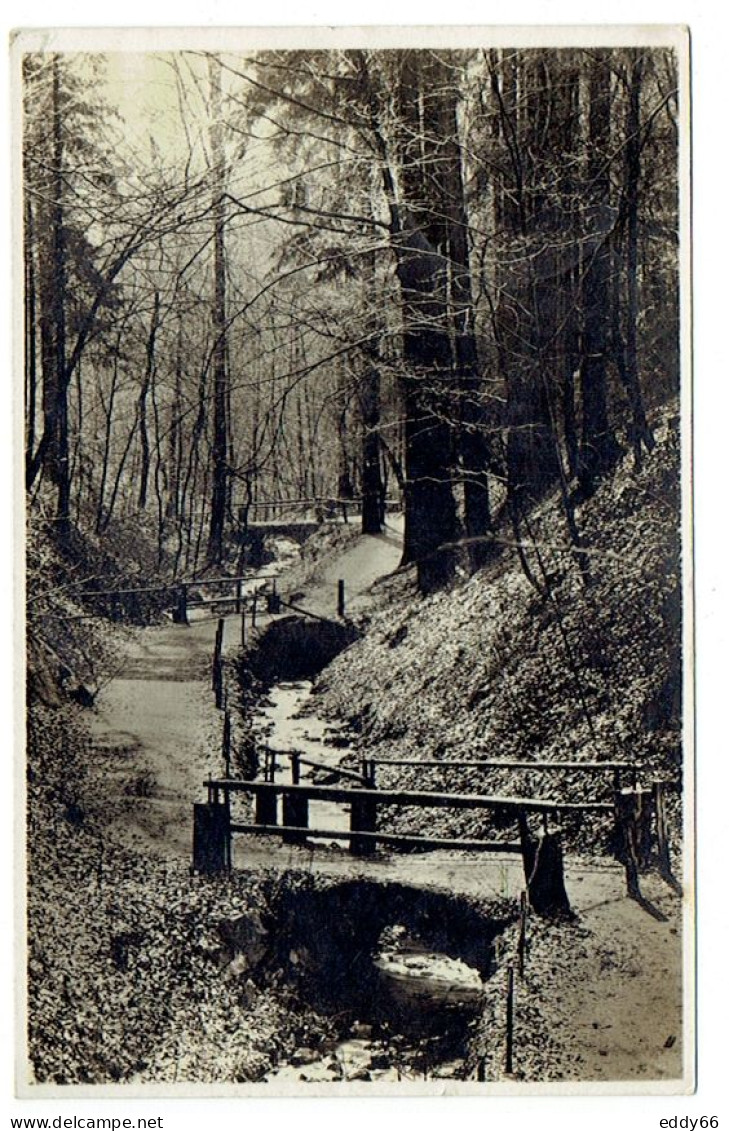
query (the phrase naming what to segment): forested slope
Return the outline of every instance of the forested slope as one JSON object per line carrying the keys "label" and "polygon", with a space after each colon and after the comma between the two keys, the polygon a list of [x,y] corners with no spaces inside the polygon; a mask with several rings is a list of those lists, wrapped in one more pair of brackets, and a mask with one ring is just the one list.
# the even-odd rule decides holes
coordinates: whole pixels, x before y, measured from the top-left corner
{"label": "forested slope", "polygon": [[[559,500],[552,496],[532,516],[523,543],[530,581],[507,533],[496,534],[493,561],[466,581],[427,599],[407,597],[406,578],[381,586],[382,605],[363,638],[329,666],[318,685],[323,708],[346,718],[359,733],[360,751],[370,757],[456,760],[493,757],[565,760],[631,760],[675,773],[681,761],[680,570],[678,534],[678,422],[667,409],[656,428],[657,446],[639,475],[627,456],[592,498],[578,509],[592,579],[586,587],[567,543]],[[450,784],[457,789],[484,786],[480,770],[381,769],[381,782]],[[531,785],[542,796],[576,796],[582,787],[577,775],[546,779],[498,772],[488,779],[495,786]],[[428,826],[468,827],[474,819],[466,815],[427,815]]]}

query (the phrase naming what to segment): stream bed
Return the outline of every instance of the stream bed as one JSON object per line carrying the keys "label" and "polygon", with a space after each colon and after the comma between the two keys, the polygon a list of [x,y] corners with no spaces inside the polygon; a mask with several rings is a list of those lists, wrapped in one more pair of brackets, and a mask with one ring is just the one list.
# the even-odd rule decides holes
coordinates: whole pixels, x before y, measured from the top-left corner
{"label": "stream bed", "polygon": [[[276,780],[291,781],[290,752],[297,752],[305,758],[320,764],[325,770],[313,768],[302,761],[300,768],[300,782],[305,783],[339,783],[340,778],[332,772],[341,765],[350,747],[350,738],[340,725],[321,718],[312,712],[306,714],[314,684],[309,680],[279,681],[267,694],[267,699],[254,718],[254,725],[264,736],[265,745],[275,756]],[[309,803],[309,823],[314,828],[325,828],[329,830],[349,830],[350,805],[312,800]],[[315,843],[326,843],[319,838],[309,838]],[[282,821],[280,797],[278,820]]]}
{"label": "stream bed", "polygon": [[[480,1015],[485,985],[481,972],[461,959],[434,949],[400,923],[384,929],[373,955],[360,961],[359,970],[331,996],[308,987],[312,1006],[337,1017],[338,1039],[323,1047],[298,1047],[287,1063],[280,1064],[267,1076],[267,1080],[319,1082],[420,1079],[433,1078],[464,1078],[469,1035]],[[293,951],[290,957],[296,964],[307,959]]]}
{"label": "stream bed", "polygon": [[[294,942],[287,957],[294,980],[299,980],[313,1006],[337,1017],[338,1040],[324,1048],[299,1046],[286,1064],[279,1064],[265,1079],[278,1082],[391,1081],[432,1078],[463,1078],[469,1033],[480,1013],[485,982],[490,966],[490,952],[474,949],[475,957],[446,953],[440,913],[430,910],[414,889],[404,901],[401,892],[397,899],[404,920],[422,922],[417,930],[399,921],[387,922],[388,888],[380,887],[380,907],[367,906],[373,896],[356,896],[333,911],[339,933],[339,952],[335,952],[334,927],[315,926],[320,911],[313,905],[299,911],[310,919],[306,942]],[[254,721],[276,761],[276,778],[290,780],[289,752],[295,751],[326,769],[300,764],[301,781],[338,781],[334,774],[351,748],[351,738],[342,727],[318,716],[311,708],[312,682],[308,680],[281,681],[270,690]],[[309,801],[310,826],[335,830],[349,828],[350,807],[344,803]],[[368,925],[350,938],[341,936],[341,924],[360,916]],[[321,986],[321,973],[329,968],[331,972],[327,987]],[[327,843],[319,838],[307,838],[314,843]],[[378,935],[371,936],[373,921]]]}
{"label": "stream bed", "polygon": [[372,961],[377,974],[370,1002],[361,1002],[342,1027],[341,1038],[325,1050],[302,1047],[296,1050],[288,1063],[280,1065],[267,1076],[267,1080],[316,1082],[421,1079],[437,1077],[463,1078],[469,1032],[479,1016],[484,984],[478,972],[461,961],[429,950],[421,944],[411,940],[409,953],[401,953],[386,942]]}
{"label": "stream bed", "polygon": [[[432,1078],[465,1078],[470,1035],[481,1015],[485,986],[493,968],[493,941],[507,921],[447,892],[367,878],[343,879],[328,887],[312,875],[302,889],[294,879],[277,910],[274,924],[276,960],[274,969],[317,1016],[329,1019],[328,1030],[336,1035],[324,1042],[303,1038],[291,1055],[265,1076],[268,1081],[284,1082],[391,1081]],[[316,714],[311,678],[291,678],[296,672],[295,648],[278,648],[276,661],[286,666],[287,678],[275,678],[251,717],[259,758],[259,781],[273,764],[276,781],[291,782],[291,753],[300,756],[300,781],[321,784],[347,784],[336,772],[345,760],[350,774],[353,736],[345,727]],[[350,805],[309,800],[309,826],[314,829],[349,830]],[[347,852],[346,843],[329,838],[306,837],[323,852],[328,844]],[[304,637],[295,646],[306,652]],[[281,798],[277,820],[282,823]]]}

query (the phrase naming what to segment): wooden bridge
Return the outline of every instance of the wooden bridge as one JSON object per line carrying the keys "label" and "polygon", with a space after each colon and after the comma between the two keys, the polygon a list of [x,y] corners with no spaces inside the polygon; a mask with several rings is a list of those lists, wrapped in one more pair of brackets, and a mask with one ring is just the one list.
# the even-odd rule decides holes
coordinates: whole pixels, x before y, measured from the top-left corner
{"label": "wooden bridge", "polygon": [[[209,610],[211,615],[236,614],[250,617],[252,627],[256,626],[257,615],[262,612],[274,615],[286,608],[314,619],[327,619],[285,600],[277,590],[278,575],[271,573],[248,573],[234,576],[190,578],[166,583],[135,586],[126,586],[108,589],[79,588],[79,596],[107,601],[111,607],[104,614],[113,619],[123,597],[169,595],[165,605],[175,623],[188,624],[191,612]],[[332,591],[332,616],[345,617],[345,581],[339,580]],[[96,612],[57,618],[63,620],[94,619]]]}
{"label": "wooden bridge", "polygon": [[[362,496],[339,497],[320,495],[274,500],[255,501],[248,503],[239,503],[234,507],[240,527],[244,528],[249,525],[271,525],[293,521],[308,521],[315,525],[338,518],[346,522],[350,517],[361,513]],[[391,497],[382,499],[380,504],[383,513],[396,513],[402,510],[402,502],[400,498]]]}
{"label": "wooden bridge", "polygon": [[[624,863],[628,893],[639,898],[639,873],[655,862],[666,877],[670,877],[670,861],[666,826],[665,781],[654,780],[649,787],[637,786],[638,766],[628,762],[533,762],[491,759],[459,762],[417,762],[413,760],[364,760],[360,774],[350,769],[334,769],[291,754],[291,782],[276,781],[271,762],[266,763],[263,781],[244,781],[227,777],[207,780],[208,802],[194,806],[193,869],[205,873],[227,872],[232,866],[232,837],[238,834],[277,836],[294,845],[318,838],[348,841],[351,853],[364,858],[374,854],[378,845],[403,849],[449,849],[522,855],[531,905],[542,914],[569,910],[564,885],[562,848],[558,831],[549,831],[548,819],[567,814],[589,814],[613,824],[618,857]],[[487,772],[497,769],[528,769],[543,773],[583,772],[591,776],[609,773],[608,798],[575,801],[500,794],[382,788],[376,788],[377,766],[405,764],[453,769],[477,766]],[[511,824],[518,838],[507,840],[427,836],[383,831],[377,827],[378,810],[383,806],[407,809],[445,808],[458,811],[482,811],[498,816],[500,826]],[[350,806],[349,829],[309,827],[309,802],[323,802]],[[309,764],[357,782],[354,787],[300,782],[300,764]],[[245,794],[254,800],[252,820],[243,822],[231,819],[231,796]],[[537,839],[530,834],[527,818],[535,814],[542,819],[542,832]],[[632,784],[623,785],[626,775]]]}

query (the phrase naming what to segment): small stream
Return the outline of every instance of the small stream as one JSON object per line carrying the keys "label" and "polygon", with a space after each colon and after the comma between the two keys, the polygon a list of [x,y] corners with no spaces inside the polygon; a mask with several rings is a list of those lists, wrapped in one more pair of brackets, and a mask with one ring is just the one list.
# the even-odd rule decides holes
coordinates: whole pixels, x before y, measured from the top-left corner
{"label": "small stream", "polygon": [[[429,898],[411,888],[409,896],[389,900],[386,887],[378,887],[379,904],[366,907],[373,895],[360,895],[336,908],[326,926],[314,927],[321,912],[315,904],[299,910],[300,920],[310,920],[305,943],[293,945],[286,959],[291,976],[315,1007],[337,1015],[340,1039],[325,1048],[300,1046],[286,1064],[279,1065],[266,1079],[279,1082],[392,1081],[438,1077],[462,1077],[470,1027],[476,1023],[491,962],[488,929],[479,928],[480,943],[464,942],[452,925],[444,928],[439,912],[423,910]],[[281,681],[269,691],[255,718],[269,750],[276,753],[276,779],[290,781],[289,753],[293,750],[327,768],[323,770],[301,765],[301,781],[338,781],[333,773],[350,750],[349,736],[343,728],[311,711],[312,681],[302,679]],[[349,828],[349,805],[309,801],[310,826],[335,830]],[[349,939],[342,924],[362,916],[362,924]],[[391,904],[396,921],[373,925]],[[398,905],[403,919],[423,920],[418,930],[397,919]],[[320,983],[321,966],[333,971],[325,983]],[[350,957],[353,948],[360,952],[356,961]]]}
{"label": "small stream", "polygon": [[406,936],[405,927],[394,928],[401,938],[384,940],[371,962],[375,972],[367,1000],[360,1000],[345,1013],[341,1039],[326,1049],[297,1048],[289,1063],[279,1066],[267,1076],[267,1080],[320,1082],[418,1079],[463,1077],[468,1036],[479,1015],[484,986],[480,973],[461,960],[428,949],[424,944]]}
{"label": "small stream", "polygon": [[[287,755],[295,751],[333,771],[342,763],[350,747],[350,741],[342,727],[311,713],[305,713],[312,693],[313,684],[310,680],[281,681],[268,691],[267,700],[258,713],[257,720],[265,737],[265,745],[276,754],[276,780],[291,781],[290,760]],[[309,819],[311,827],[335,830],[349,830],[350,805],[310,800],[309,805]],[[300,781],[321,784],[332,782],[339,784],[339,777],[311,767],[303,763],[300,768]],[[313,843],[326,843],[320,838],[310,838]],[[281,801],[279,797],[279,822],[282,822]]]}

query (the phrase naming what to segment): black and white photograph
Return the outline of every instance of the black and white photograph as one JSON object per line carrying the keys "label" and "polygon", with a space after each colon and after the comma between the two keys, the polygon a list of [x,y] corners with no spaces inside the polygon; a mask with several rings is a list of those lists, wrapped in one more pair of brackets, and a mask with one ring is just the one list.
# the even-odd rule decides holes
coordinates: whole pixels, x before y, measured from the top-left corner
{"label": "black and white photograph", "polygon": [[17,32],[12,47],[16,147],[16,392],[23,409],[23,686],[18,747],[18,1090],[22,1096],[221,1096],[685,1094],[695,1086],[694,840],[688,35],[685,28],[555,28],[48,30]]}

